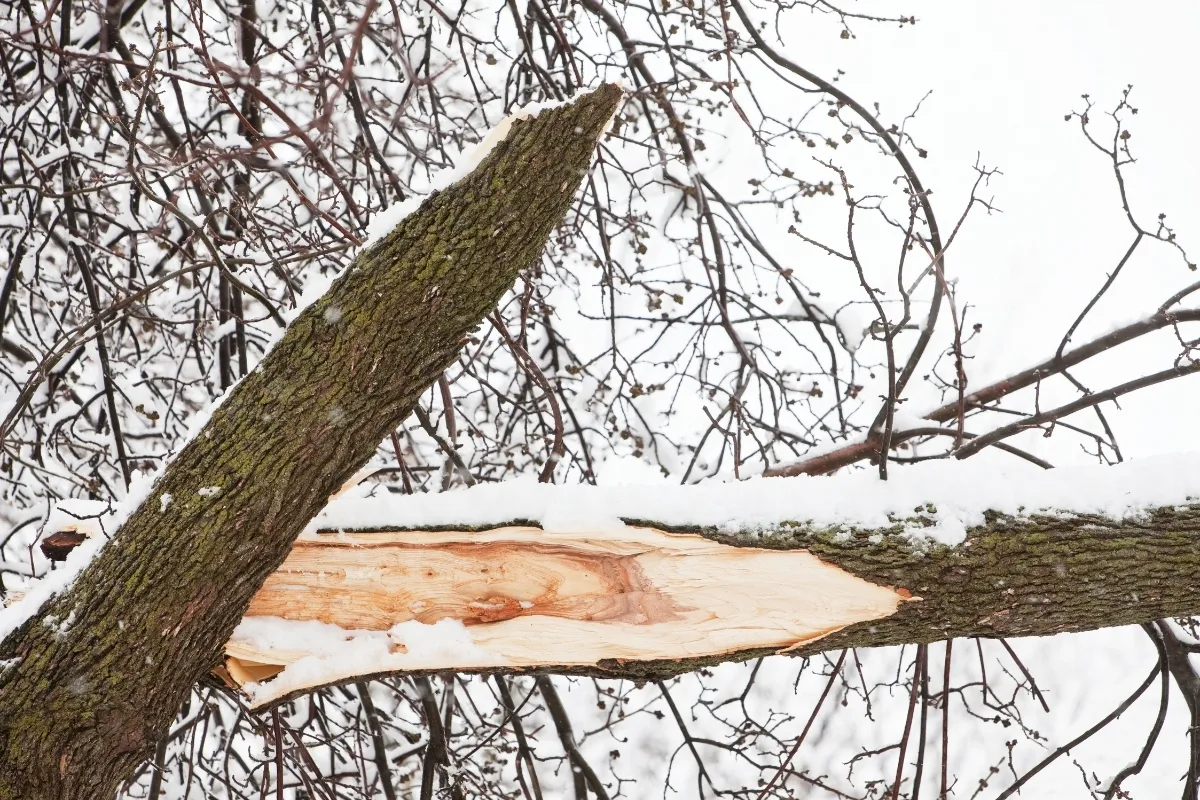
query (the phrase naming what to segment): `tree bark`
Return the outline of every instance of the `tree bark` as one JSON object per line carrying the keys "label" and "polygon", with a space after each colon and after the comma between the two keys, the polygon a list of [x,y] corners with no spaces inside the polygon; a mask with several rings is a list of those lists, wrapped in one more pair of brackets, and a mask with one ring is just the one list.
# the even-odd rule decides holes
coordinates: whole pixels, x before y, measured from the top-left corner
{"label": "tree bark", "polygon": [[428,199],[384,239],[363,252],[320,300],[300,314],[279,343],[233,391],[196,438],[172,461],[147,497],[73,584],[0,645],[0,701],[0,800],[108,798],[151,752],[197,679],[214,665],[255,592],[286,557],[297,535],[342,484],[368,461],[378,443],[408,415],[420,396],[455,359],[467,335],[491,309],[521,271],[535,262],[586,173],[597,141],[620,101],[620,89],[607,85],[569,105],[515,122],[509,134],[467,178]]}
{"label": "tree bark", "polygon": [[[385,632],[398,623],[457,619],[465,625],[476,650],[404,654],[401,640],[394,671],[564,672],[651,681],[705,666],[780,652],[804,656],[839,648],[926,643],[953,638],[1046,635],[1200,614],[1200,505],[1157,508],[1139,519],[1112,519],[1094,515],[1013,517],[992,514],[959,545],[930,544],[900,530],[824,530],[788,524],[741,534],[634,521],[623,531],[549,532],[519,524],[486,529],[333,531],[304,537],[252,601],[248,614],[302,621],[315,619],[351,630]],[[226,650],[233,678],[256,680],[254,704],[269,705],[303,690],[382,673],[379,659],[357,667],[344,658],[332,659],[325,679],[300,685],[274,673],[309,653],[256,647],[235,637]]]}

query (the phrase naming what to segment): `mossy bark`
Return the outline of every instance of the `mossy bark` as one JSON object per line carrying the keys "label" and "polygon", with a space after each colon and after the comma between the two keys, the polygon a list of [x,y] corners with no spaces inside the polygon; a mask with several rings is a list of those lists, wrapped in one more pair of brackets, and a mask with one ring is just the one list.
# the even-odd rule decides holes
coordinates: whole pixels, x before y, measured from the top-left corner
{"label": "mossy bark", "polygon": [[[871,582],[904,590],[919,598],[903,603],[893,616],[849,627],[790,652],[800,657],[843,648],[925,643],[961,637],[1038,636],[1148,622],[1166,617],[1200,615],[1200,505],[1155,509],[1141,518],[1118,520],[1092,515],[1064,515],[1017,518],[989,513],[986,524],[970,531],[956,547],[919,540],[901,525],[891,530],[823,531],[800,525],[784,525],[765,537],[691,529],[725,543],[785,549],[803,548],[831,564]],[[745,651],[713,659],[606,664],[592,673],[643,680],[661,678],[728,660],[744,660],[773,651]]]}
{"label": "mossy bark", "polygon": [[10,661],[0,672],[0,800],[109,798],[152,751],[196,680],[220,660],[222,649],[258,587],[286,556],[295,537],[345,481],[366,463],[381,440],[409,414],[421,393],[453,362],[468,334],[493,307],[521,270],[534,263],[568,207],[589,165],[597,141],[621,98],[619,88],[607,86],[568,105],[520,121],[469,177],[430,198],[383,240],[365,251],[320,300],[301,314],[257,369],[238,385],[201,432],[172,462],[149,495],[72,586],[0,645],[0,657]]}

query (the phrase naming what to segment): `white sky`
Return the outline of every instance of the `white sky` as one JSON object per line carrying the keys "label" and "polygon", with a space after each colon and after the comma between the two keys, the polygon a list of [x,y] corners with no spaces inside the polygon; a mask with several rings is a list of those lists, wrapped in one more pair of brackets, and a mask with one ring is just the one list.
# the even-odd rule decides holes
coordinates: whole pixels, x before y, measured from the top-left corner
{"label": "white sky", "polygon": [[[881,102],[886,120],[900,120],[930,90],[911,131],[930,156],[915,164],[934,197],[942,228],[952,227],[971,186],[976,157],[1002,171],[991,192],[1003,215],[976,216],[948,257],[949,277],[959,279],[960,299],[973,304],[972,319],[985,325],[985,343],[969,370],[975,387],[1052,354],[1069,325],[1132,241],[1108,163],[1063,116],[1084,106],[1080,96],[1089,92],[1101,114],[1114,107],[1127,83],[1134,86],[1131,148],[1140,162],[1126,173],[1134,210],[1144,227],[1153,227],[1158,212],[1165,212],[1193,261],[1200,261],[1200,161],[1195,149],[1200,110],[1194,101],[1195,35],[1200,29],[1200,4],[1183,2],[1123,3],[1094,0],[989,2],[910,2],[848,4],[854,11],[916,14],[916,27],[855,23],[856,40],[842,41],[828,20],[792,14],[785,53],[823,77],[846,70],[838,85],[866,104]],[[1142,631],[1132,628],[1012,643],[1048,695],[1053,714],[1045,715],[1031,703],[1029,722],[1057,746],[1100,719],[1141,682],[1153,663],[1153,651]],[[1106,407],[1127,458],[1200,449],[1200,378],[1192,376],[1123,399],[1121,413]],[[1159,704],[1157,682],[1111,730],[1064,758],[1029,785],[1024,797],[1086,797],[1075,761],[1104,781],[1136,757]],[[1075,341],[1151,311],[1169,294],[1198,279],[1175,254],[1156,244],[1133,261]],[[1167,726],[1144,772],[1124,785],[1138,797],[1177,796],[1186,764],[1184,703],[1175,693]],[[962,779],[956,796],[969,796],[1006,739],[1022,735],[964,719],[951,739]],[[1086,377],[1095,389],[1169,366],[1179,348],[1168,335],[1144,346],[1127,346]],[[837,773],[849,752],[871,745],[851,726],[800,757],[798,764]],[[1017,442],[1061,464],[1088,459],[1075,442],[1042,440],[1037,433]],[[977,680],[973,644],[962,642],[955,668]],[[981,796],[993,797],[1013,779],[1006,767]],[[1016,764],[1028,767],[1047,752],[1022,746]],[[788,708],[811,708],[803,695]],[[979,755],[966,769],[964,751]],[[942,649],[936,646],[931,661],[940,665]]]}
{"label": "white sky", "polygon": [[[959,277],[961,297],[977,307],[974,318],[985,323],[986,344],[971,369],[974,386],[1020,367],[1053,350],[1070,323],[1131,242],[1133,233],[1123,219],[1110,169],[1064,114],[1082,107],[1081,93],[1090,93],[1100,112],[1113,108],[1126,84],[1133,84],[1132,102],[1141,112],[1133,119],[1131,147],[1139,162],[1128,174],[1131,198],[1143,226],[1151,227],[1158,212],[1166,212],[1193,261],[1200,260],[1200,167],[1194,146],[1200,111],[1194,101],[1195,35],[1200,29],[1200,4],[1184,2],[1122,3],[1093,0],[990,2],[926,2],[852,3],[853,10],[916,14],[916,27],[857,23],[855,40],[842,41],[823,19],[788,32],[789,54],[820,75],[846,70],[839,84],[862,102],[880,101],[889,120],[904,115],[930,90],[912,131],[930,156],[916,165],[933,194],[943,229],[952,224],[970,187],[976,155],[1005,174],[991,183],[996,202],[1004,214],[970,220],[959,245],[948,256],[949,277]],[[1127,456],[1200,449],[1200,416],[1192,408],[1200,388],[1195,377],[1145,391],[1122,402],[1125,412],[1110,415]],[[1130,265],[1083,332],[1100,330],[1151,308],[1180,286],[1200,278],[1158,245]],[[1122,351],[1120,363],[1135,371],[1148,353],[1159,357],[1153,368],[1164,369],[1178,350],[1167,343],[1164,349]]]}

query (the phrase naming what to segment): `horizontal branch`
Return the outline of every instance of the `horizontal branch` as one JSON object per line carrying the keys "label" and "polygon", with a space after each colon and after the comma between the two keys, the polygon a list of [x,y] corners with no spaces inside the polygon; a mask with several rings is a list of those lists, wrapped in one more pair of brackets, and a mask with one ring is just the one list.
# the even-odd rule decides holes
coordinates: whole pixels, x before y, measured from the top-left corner
{"label": "horizontal branch", "polygon": [[[689,487],[564,487],[499,484],[431,497],[336,501],[317,522],[324,531],[302,536],[284,565],[266,581],[226,650],[225,679],[245,687],[258,706],[319,686],[396,672],[481,671],[553,671],[639,679],[659,678],[704,666],[785,651],[803,656],[839,648],[931,642],[954,637],[1049,635],[1200,613],[1200,459],[1189,457],[1118,468],[1081,468],[1007,475],[962,464],[909,468],[902,480],[882,483],[870,476],[781,479]],[[912,501],[923,490],[933,503]]]}
{"label": "horizontal branch", "polygon": [[[1200,321],[1200,309],[1182,309],[1169,311],[1161,311],[1142,320],[1116,329],[1063,353],[1060,357],[1055,357],[968,394],[965,399],[965,411],[979,408],[1017,391],[1027,388],[1119,345],[1131,341],[1149,333],[1186,322]],[[939,422],[948,422],[958,415],[958,405],[956,401],[944,405],[926,415],[926,419]]]}

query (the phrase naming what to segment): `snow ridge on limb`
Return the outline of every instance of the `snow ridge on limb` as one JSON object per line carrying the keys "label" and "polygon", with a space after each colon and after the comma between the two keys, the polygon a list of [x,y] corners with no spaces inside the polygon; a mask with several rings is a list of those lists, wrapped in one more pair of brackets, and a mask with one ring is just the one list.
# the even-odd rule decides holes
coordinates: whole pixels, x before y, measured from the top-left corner
{"label": "snow ridge on limb", "polygon": [[[507,138],[515,121],[531,119],[544,112],[567,105],[568,100],[536,102],[516,108],[490,130],[480,142],[463,150],[453,168],[443,170],[435,176],[430,194],[443,191],[469,176],[497,145]],[[376,214],[368,224],[362,248],[368,248],[376,244],[423,204],[429,195],[411,197]],[[611,127],[613,116],[599,134],[597,138],[602,137]]]}
{"label": "snow ridge on limb", "polygon": [[876,473],[865,471],[836,476],[801,476],[725,482],[711,481],[690,485],[563,486],[538,483],[531,478],[482,485],[446,493],[337,500],[327,506],[309,528],[334,530],[482,528],[533,520],[549,532],[624,528],[623,520],[652,521],[671,528],[712,528],[736,532],[768,531],[787,521],[823,528],[887,528],[902,518],[912,518],[906,529],[913,538],[951,545],[962,543],[968,529],[984,524],[988,511],[1010,515],[1096,514],[1116,520],[1137,517],[1155,508],[1200,501],[1200,453],[1154,457],[1113,466],[1089,465],[1066,466],[1047,472],[1021,464],[988,465],[981,462],[932,461],[908,466],[881,482]]}
{"label": "snow ridge on limb", "polygon": [[343,483],[370,459],[378,443],[409,414],[421,395],[456,357],[467,334],[484,318],[522,270],[539,257],[550,234],[568,209],[623,93],[609,84],[569,104],[513,123],[510,133],[465,179],[431,198],[339,276],[327,293],[299,315],[276,346],[219,407],[200,434],[180,452],[115,535],[72,583],[0,644],[0,798],[106,798],[150,755],[195,680],[214,665],[257,589],[286,557],[294,540]]}

